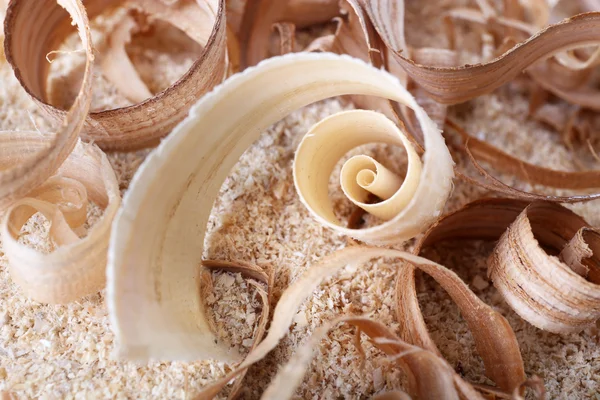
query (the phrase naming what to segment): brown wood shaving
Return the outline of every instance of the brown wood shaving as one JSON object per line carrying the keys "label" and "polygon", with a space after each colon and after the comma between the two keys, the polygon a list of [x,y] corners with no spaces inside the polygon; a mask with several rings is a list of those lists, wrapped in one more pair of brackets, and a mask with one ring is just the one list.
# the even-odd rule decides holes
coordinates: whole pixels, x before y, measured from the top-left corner
{"label": "brown wood shaving", "polygon": [[291,23],[275,23],[272,28],[277,30],[280,36],[280,54],[286,54],[294,51],[295,43],[295,25]]}
{"label": "brown wood shaving", "polygon": [[[263,306],[258,326],[249,351],[253,351],[263,339],[270,316],[270,305],[272,297],[273,280],[273,275],[265,273],[262,268],[255,265],[242,262],[233,262],[214,260],[203,260],[202,263],[203,266],[212,270],[221,270],[235,273],[238,272],[245,276],[261,282],[268,288],[266,292],[259,284],[252,280],[248,282],[255,287],[261,299]],[[242,389],[243,381],[247,371],[243,371],[236,379],[228,398],[233,399],[238,397]]]}
{"label": "brown wood shaving", "polygon": [[[521,160],[509,154],[482,140],[480,140],[470,135],[454,122],[450,120],[446,120],[447,126],[460,135],[463,141],[465,153],[470,156],[476,165],[480,161],[484,161],[492,165],[502,172],[513,174],[533,184],[538,184],[546,186],[569,189],[584,189],[600,187],[600,171],[591,171],[575,172],[559,171],[538,166]],[[582,201],[586,200],[586,196],[577,196],[574,200]],[[561,202],[569,201],[567,198],[556,199]],[[591,195],[587,200],[592,200],[597,197]],[[484,173],[484,176],[489,177],[489,174]],[[545,199],[550,200],[554,200],[550,197]]]}
{"label": "brown wood shaving", "polygon": [[510,226],[501,238],[489,260],[489,275],[500,292],[515,311],[525,319],[541,329],[557,333],[578,332],[588,326],[593,325],[600,316],[600,282],[585,279],[555,257],[547,254],[538,243],[560,249],[565,246],[578,231],[587,225],[581,218],[566,209],[547,203],[534,203],[527,207]]}
{"label": "brown wood shaving", "polygon": [[[143,102],[127,107],[104,111],[88,113],[88,108],[83,108],[84,100],[90,96],[90,78],[85,78],[81,93],[81,100],[75,102],[71,113],[86,121],[82,128],[75,119],[71,124],[71,147],[76,137],[72,133],[81,134],[82,138],[92,141],[104,149],[119,150],[129,150],[156,145],[187,113],[192,104],[200,97],[223,80],[226,69],[226,31],[223,0],[215,11],[213,28],[208,38],[203,38],[201,43],[206,43],[203,54],[183,77],[172,86]],[[48,103],[47,93],[44,85],[49,71],[48,64],[38,62],[69,34],[70,21],[53,0],[29,0],[10,2],[5,22],[6,32],[5,46],[7,59],[13,68],[20,83],[45,112],[50,120],[58,122],[65,118],[66,112]],[[197,29],[192,17],[186,9],[190,7],[198,8],[194,0],[183,0],[169,6],[158,0],[131,0],[132,7],[139,7],[159,19],[165,19],[179,27],[198,41],[202,32]],[[85,3],[90,19],[102,12],[111,2],[96,0]],[[88,54],[88,65],[93,58],[90,38],[83,43],[89,43]],[[66,154],[73,148],[62,143],[59,150]],[[25,46],[21,41],[39,43],[35,46]],[[53,24],[39,24],[40,20],[51,20]],[[87,23],[81,22],[80,29],[89,29]],[[2,184],[3,191],[9,185]],[[85,11],[79,14],[85,17]]]}
{"label": "brown wood shaving", "polygon": [[[395,52],[396,59],[405,68],[409,75],[437,101],[447,104],[456,104],[492,91],[500,86],[513,79],[522,71],[540,59],[562,51],[598,40],[595,34],[600,16],[594,12],[577,16],[558,24],[550,26],[524,42],[517,45],[497,59],[485,64],[455,68],[442,68],[419,65]],[[559,93],[570,101],[590,107],[597,107],[595,99],[596,93],[588,90],[572,93],[558,89],[554,90]],[[538,80],[542,86],[550,86],[543,80]],[[547,48],[549,42],[552,47]]]}
{"label": "brown wood shaving", "polygon": [[131,41],[131,36],[132,32],[137,26],[135,21],[130,15],[125,15],[108,38],[108,49],[103,56],[102,63],[102,69],[105,76],[115,84],[124,95],[130,100],[135,103],[141,102],[153,96],[148,88],[138,75],[125,50],[125,45]]}

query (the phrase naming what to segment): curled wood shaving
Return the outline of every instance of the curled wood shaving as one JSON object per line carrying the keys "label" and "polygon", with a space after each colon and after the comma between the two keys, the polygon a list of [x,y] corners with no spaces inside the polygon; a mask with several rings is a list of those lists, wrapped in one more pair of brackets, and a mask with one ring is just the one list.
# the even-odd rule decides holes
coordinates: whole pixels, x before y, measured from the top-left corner
{"label": "curled wood shaving", "polygon": [[107,38],[108,44],[108,50],[103,54],[102,63],[101,61],[103,73],[128,99],[135,103],[144,101],[146,99],[152,97],[152,94],[135,70],[135,69],[125,50],[125,45],[131,41],[131,36],[132,32],[137,26],[135,21],[130,15],[125,15]]}
{"label": "curled wood shaving", "polygon": [[[405,44],[402,19],[396,24],[392,24],[391,16],[403,17],[404,1],[389,1],[364,2],[353,8],[360,21],[364,21],[368,15],[388,49],[398,54],[402,53],[405,58],[411,56],[412,61],[419,64],[451,69],[456,62],[456,53],[438,49],[408,49]],[[502,171],[513,173],[532,182],[555,187],[579,189],[598,186],[598,171],[574,172],[555,171],[523,162],[484,142],[471,137],[450,121],[451,126],[459,132],[470,146],[467,152],[471,151],[479,158],[499,167]],[[576,202],[597,199],[598,195],[580,196],[545,196],[519,191],[504,184],[491,176],[474,161],[476,167],[491,184],[483,185],[487,188],[517,197],[532,200],[542,200]],[[423,94],[428,90],[420,85],[412,89],[418,101],[439,126],[443,126],[446,113],[446,107]],[[490,5],[478,4],[483,11],[463,10],[458,14],[468,16],[483,24],[497,14]],[[403,114],[417,143],[422,143],[422,135],[411,112],[403,110]],[[510,24],[502,19],[503,24],[517,28],[529,35],[535,32],[534,28],[522,23]],[[369,28],[363,28],[364,38],[370,38]],[[408,87],[411,88],[412,81],[408,81]],[[451,77],[446,77],[446,81],[452,81]],[[478,181],[470,180],[475,183],[480,184]],[[512,13],[519,13],[513,9]]]}
{"label": "curled wood shaving", "polygon": [[[546,28],[525,41],[517,45],[501,56],[487,63],[471,66],[464,66],[456,68],[447,68],[422,65],[416,63],[397,52],[392,53],[396,60],[406,71],[432,98],[441,103],[448,104],[456,104],[490,92],[511,80],[524,70],[538,61],[563,51],[595,43],[600,40],[597,34],[600,21],[600,13],[588,13],[576,16]],[[585,101],[586,105],[595,104],[595,92],[584,91],[577,95],[571,94],[572,99],[577,96],[579,102]],[[381,27],[374,21],[375,27],[380,31]]]}
{"label": "curled wood shaving", "polygon": [[533,184],[538,184],[552,187],[570,189],[585,189],[589,188],[600,187],[600,171],[590,171],[576,172],[560,171],[542,167],[523,161],[506,153],[486,142],[478,139],[470,135],[456,123],[448,119],[446,120],[447,126],[451,128],[461,136],[471,155],[479,161],[484,161],[492,165],[497,169],[503,172],[513,174]]}
{"label": "curled wood shaving", "polygon": [[[0,136],[0,146],[2,153],[0,160],[0,204],[4,212],[0,227],[4,251],[9,261],[11,275],[28,297],[42,302],[63,303],[75,300],[99,290],[104,286],[106,258],[110,227],[120,203],[120,196],[115,175],[105,155],[96,147],[78,142],[78,135],[89,109],[91,94],[91,67],[93,60],[90,31],[85,10],[80,1],[58,1],[66,9],[76,25],[87,55],[81,89],[69,113],[63,113],[64,120],[54,136],[42,135],[38,132],[17,132],[5,133]],[[43,254],[18,242],[21,227],[38,211],[51,222],[49,236],[58,248],[48,254]],[[43,19],[44,12],[36,6],[25,14],[21,11],[26,2],[12,2],[7,14],[6,43],[22,39],[21,32],[37,16]],[[103,215],[82,239],[77,233],[87,218],[88,199],[103,209]],[[25,48],[38,50],[51,42],[52,37],[45,38]],[[7,45],[7,59],[26,57],[24,48],[13,55]],[[41,23],[37,21],[38,26],[54,28],[53,23]],[[40,59],[36,61],[37,68],[47,68]],[[45,90],[42,81],[36,81],[38,90]],[[24,71],[16,71],[19,78]]]}
{"label": "curled wood shaving", "polygon": [[[416,210],[421,209],[428,210],[425,214],[434,216],[441,211],[436,204],[442,204],[449,193],[449,185],[424,186],[420,184],[424,176],[435,176],[435,182],[451,182],[452,176],[427,162],[435,160],[452,166],[445,146],[436,130],[427,133],[428,149],[423,166],[411,143],[391,121],[381,114],[369,111],[349,111],[331,116],[313,127],[302,140],[297,151],[294,166],[294,180],[300,198],[319,222],[337,231],[369,243],[398,242],[411,238],[432,221]],[[352,202],[366,211],[388,222],[372,228],[356,230],[345,228],[335,215],[328,193],[329,178],[338,160],[351,149],[369,142],[380,142],[404,146],[408,154],[408,167],[404,181],[372,158],[365,156],[355,156],[345,163],[341,172],[341,188]],[[366,203],[370,193],[384,200],[374,204]],[[344,142],[339,141],[339,132],[344,132]],[[363,134],[368,128],[369,136]]]}
{"label": "curled wood shaving", "polygon": [[[418,185],[412,197],[407,193],[408,205],[390,221],[371,229],[371,236],[361,235],[361,230],[352,230],[353,235],[370,241],[397,242],[412,237],[420,232],[440,215],[451,188],[453,174],[452,161],[440,133],[432,122],[398,81],[392,76],[351,58],[326,54],[287,54],[263,62],[260,66],[233,77],[197,104],[186,121],[147,158],[134,179],[112,231],[112,245],[109,256],[107,301],[121,356],[136,360],[161,359],[191,359],[210,357],[231,360],[237,358],[228,349],[217,344],[204,315],[197,291],[199,253],[195,247],[203,241],[206,223],[221,184],[238,158],[266,127],[296,108],[327,97],[344,94],[378,95],[399,101],[413,108],[422,125],[427,150],[423,158],[423,168],[419,178],[421,182],[436,181],[436,185]],[[321,198],[325,203],[316,202],[313,194],[323,190],[313,176],[305,179],[303,169],[314,167],[301,157],[295,160],[295,180],[306,204],[315,210],[331,210],[329,198]],[[393,130],[381,132],[391,138],[398,133]],[[382,117],[378,117],[382,126],[391,127]],[[327,167],[318,172],[327,177]],[[254,97],[252,103],[245,100],[250,94]],[[308,140],[318,140],[317,136],[307,136]],[[173,164],[171,157],[180,161]]]}
{"label": "curled wood shaving", "polygon": [[[415,246],[416,255],[424,247],[446,240],[468,239],[473,240],[500,240],[488,261],[488,274],[509,305],[523,318],[539,328],[559,333],[576,332],[595,322],[599,317],[600,289],[595,255],[591,255],[591,261],[586,264],[595,274],[588,274],[588,281],[552,255],[547,254],[545,249],[554,249],[557,255],[582,228],[591,228],[584,220],[569,210],[557,204],[546,202],[531,203],[512,199],[486,199],[471,203],[463,208],[440,219]],[[419,306],[415,299],[413,275],[400,273],[397,282],[398,317],[403,326],[405,337],[426,337],[426,328],[421,317],[408,319],[410,315],[403,310]],[[599,243],[595,235],[587,243],[593,253]],[[422,343],[429,349],[432,341]]]}
{"label": "curled wood shaving", "polygon": [[[589,85],[583,85],[588,82],[592,72],[591,68],[597,63],[597,59],[600,55],[600,50],[596,49],[591,53],[585,49],[576,48],[571,50],[557,52],[554,57],[531,67],[526,70],[532,79],[556,95],[570,102],[594,109],[598,109],[598,96],[595,89]],[[538,29],[546,26],[548,18],[543,15],[549,15],[553,11],[544,1],[536,2],[525,7],[530,9],[530,13],[542,18],[532,23],[523,20],[524,12],[519,4],[505,6],[504,16],[499,15],[492,7],[486,7],[480,11],[462,8],[452,10],[446,17],[446,22],[450,22],[449,39],[452,49],[455,41],[451,20],[457,18],[473,23],[479,24],[497,37],[503,38],[503,45],[496,50],[499,56],[510,51],[509,48],[502,49],[508,42],[514,40],[513,36],[519,37],[519,41],[535,35]],[[562,18],[571,16],[583,11],[598,11],[600,8],[589,9],[585,8],[571,12]],[[575,53],[583,53],[585,60],[581,61]],[[570,2],[575,5],[580,2]]]}
{"label": "curled wood shaving", "polygon": [[[6,209],[0,226],[3,248],[8,259],[12,278],[21,288],[27,296],[40,302],[55,303],[67,303],[104,288],[106,259],[111,222],[120,204],[119,189],[115,175],[105,155],[96,146],[79,143],[54,176]],[[58,248],[46,255],[17,242],[22,227],[36,211],[42,213],[51,223],[49,235]],[[22,132],[19,144],[11,143],[11,150],[30,152],[46,147],[51,141],[35,132],[27,134]],[[74,230],[82,226],[87,218],[87,205],[91,201],[103,210],[103,214],[82,239]]]}
{"label": "curled wood shaving", "polygon": [[[383,244],[406,240],[416,235],[439,215],[450,189],[452,163],[447,150],[433,123],[400,84],[393,80],[386,81],[394,90],[394,94],[380,86],[375,75],[363,66],[325,55],[292,55],[265,62],[230,80],[198,104],[187,121],[146,161],[134,183],[115,227],[109,272],[109,305],[122,356],[140,360],[153,358],[178,359],[193,357],[233,357],[226,348],[215,346],[200,304],[189,302],[197,298],[193,267],[197,261],[197,253],[188,251],[187,241],[201,243],[210,206],[226,173],[249,142],[266,126],[294,107],[333,94],[360,94],[377,95],[401,102],[413,109],[422,132],[426,149],[422,166],[414,147],[397,127],[381,114],[368,111],[354,111],[337,114],[320,122],[302,139],[294,164],[294,179],[300,198],[320,223],[366,242]],[[437,264],[393,250],[354,246],[329,257],[286,291],[279,303],[268,335],[233,372],[204,390],[198,398],[210,398],[232,379],[270,351],[287,331],[293,315],[300,303],[322,279],[347,264],[387,255],[411,260],[437,280],[457,303],[471,329],[488,374],[504,392],[518,391],[525,377],[521,355],[512,329],[502,316],[480,301],[456,275]],[[423,323],[414,289],[414,266],[406,265],[399,271],[399,313],[403,338],[427,349],[402,355],[401,360],[427,357],[427,363],[418,366],[437,373],[415,372],[413,392],[422,398],[436,393],[478,397],[472,386],[463,381],[440,359]],[[334,166],[343,154],[366,141],[361,134],[368,126],[373,140],[404,145],[411,163],[406,177],[403,181],[375,160],[360,156],[351,159],[342,167],[341,188],[356,205],[388,222],[365,230],[348,229],[336,218],[327,193],[327,183]],[[340,27],[360,27],[364,41],[355,41],[363,50],[355,51],[370,61],[377,60],[377,40],[370,32],[369,24],[378,16],[371,11],[370,21],[360,9],[369,5],[348,1],[357,16],[354,26],[339,22],[338,31],[330,44],[334,49],[345,38]],[[310,357],[310,351],[300,351],[295,359],[265,394],[265,398],[285,398],[292,395]],[[267,73],[273,78],[285,76],[281,84],[258,93],[255,104],[246,104],[232,95],[267,87],[264,80]],[[540,39],[526,46],[541,58],[572,46],[570,41],[548,51],[548,42]],[[544,37],[565,36],[575,21],[549,29]],[[307,81],[292,72],[311,63],[313,72]],[[217,121],[231,109],[237,110],[239,117]],[[167,192],[148,177],[168,183],[173,189]],[[395,46],[404,46],[401,32],[395,32]],[[260,59],[266,46],[266,42],[250,58]],[[381,203],[367,204],[368,195],[379,196]],[[490,224],[498,237],[507,229],[508,223],[500,229]],[[283,13],[285,6],[271,9],[275,16]],[[352,74],[361,68],[361,81],[355,80]],[[343,141],[336,140],[338,131],[346,133]],[[136,320],[131,314],[131,305],[140,315]],[[589,34],[593,21],[581,29]],[[169,156],[178,159],[178,163],[167,163]],[[153,239],[160,241],[151,247],[146,244]],[[211,136],[201,133],[211,126]],[[310,342],[317,342],[327,328]],[[577,34],[571,41],[582,44]],[[203,162],[184,163],[192,158]],[[326,78],[329,86],[319,86]],[[411,76],[422,88],[424,83]],[[356,38],[357,34],[349,33],[347,38]],[[260,17],[274,18],[263,12]],[[426,240],[436,236],[429,232]],[[158,212],[161,218],[151,218]]]}
{"label": "curled wood shaving", "polygon": [[571,203],[586,202],[598,199],[600,198],[600,193],[585,195],[559,196],[549,195],[542,195],[516,189],[505,184],[498,179],[489,174],[477,161],[467,147],[464,148],[472,164],[477,170],[489,183],[485,183],[471,178],[459,172],[457,174],[463,179],[471,183],[488,189],[494,191],[502,193],[504,195],[513,197],[524,200],[533,201],[537,200],[564,203]]}
{"label": "curled wood shaving", "polygon": [[[600,281],[587,280],[557,258],[546,253],[541,245],[561,249],[582,227],[588,227],[585,221],[565,208],[549,203],[534,203],[521,212],[500,239],[488,263],[488,274],[509,305],[524,319],[541,329],[557,333],[577,332],[595,323],[600,317]],[[593,253],[600,254],[600,248],[595,248],[599,241],[588,243]]]}
{"label": "curled wood shaving", "polygon": [[[596,243],[600,237],[597,231],[591,228],[583,227],[577,233],[565,246],[561,251],[558,257],[575,272],[584,278],[587,278],[590,271],[590,267],[586,262],[593,256],[593,252],[588,243]],[[597,271],[592,270],[592,274]]]}
{"label": "curled wood shaving", "polygon": [[504,183],[490,174],[482,167],[477,159],[488,161],[502,171],[514,174],[532,183],[536,183],[554,187],[567,188],[589,188],[598,186],[598,171],[573,172],[559,171],[537,166],[518,159],[485,142],[472,137],[455,123],[447,119],[447,125],[460,134],[464,141],[464,147],[460,150],[465,152],[473,166],[485,178],[485,182],[470,177],[459,171],[455,172],[458,177],[470,183],[507,196],[530,201],[548,201],[566,203],[588,202],[600,198],[600,193],[584,195],[558,196],[552,195],[543,195],[516,189]]}
{"label": "curled wood shaving", "polygon": [[[226,71],[226,29],[223,0],[217,4],[184,0],[168,5],[158,0],[131,0],[132,7],[137,7],[159,19],[163,19],[175,25],[201,44],[205,44],[203,53],[184,76],[170,87],[143,102],[127,107],[105,111],[88,113],[90,97],[90,67],[93,56],[87,18],[80,2],[61,0],[58,4],[66,4],[73,8],[77,4],[76,21],[87,53],[86,68],[82,88],[69,114],[49,104],[45,85],[49,70],[48,64],[42,61],[49,52],[56,49],[71,31],[69,20],[53,0],[24,0],[11,2],[8,8],[5,21],[5,40],[6,58],[11,65],[19,82],[52,121],[58,122],[68,117],[70,122],[66,127],[67,133],[57,135],[58,146],[44,152],[60,152],[59,157],[53,153],[49,157],[54,165],[47,165],[33,159],[28,162],[48,172],[46,178],[62,163],[74,145],[78,132],[85,139],[93,141],[103,149],[128,150],[155,145],[164,136],[187,114],[192,104],[224,79]],[[116,1],[90,0],[85,4],[91,19]],[[13,190],[8,181],[0,187],[4,191]],[[211,27],[210,36],[206,36],[207,26]],[[37,175],[27,173],[28,179]],[[26,43],[36,43],[32,47]],[[198,4],[205,4],[203,9]]]}
{"label": "curled wood shaving", "polygon": [[[41,146],[35,146],[36,152],[32,153],[25,145],[30,139],[28,135],[17,132],[3,133],[0,138],[2,151],[0,175],[0,209],[3,209],[41,184],[54,174],[74,148],[90,107],[91,95],[91,71],[93,59],[92,41],[86,13],[80,0],[60,0],[57,7],[52,1],[54,12],[60,14],[67,10],[69,16],[73,19],[87,55],[81,88],[70,110],[61,114],[58,120],[60,126],[52,138]],[[34,66],[36,74],[29,76],[32,87],[24,85],[25,89],[34,90],[40,93],[45,93],[45,82],[38,74],[47,73],[48,65],[44,62],[45,56],[51,49],[53,35],[49,35],[47,29],[51,31],[55,28],[54,24],[39,22],[47,19],[45,8],[39,6],[39,2],[29,5],[27,1],[15,1],[10,3],[5,19],[5,44],[6,60],[12,64],[22,62],[28,67],[16,69],[15,74],[22,83],[29,67]],[[23,32],[34,26],[39,27],[40,37],[31,37]],[[28,58],[27,51],[37,51],[38,58]],[[15,42],[19,42],[17,53],[12,51]]]}
{"label": "curled wood shaving", "polygon": [[346,18],[338,20],[338,28],[335,33],[335,39],[332,46],[332,51],[341,54],[348,54],[361,59],[370,63],[377,67],[381,67],[384,61],[381,54],[381,50],[376,33],[368,20],[359,12],[360,6],[358,2],[352,0],[341,3],[341,13]]}
{"label": "curled wood shaving", "polygon": [[557,61],[570,69],[575,70],[581,70],[588,69],[594,67],[598,65],[600,61],[600,48],[596,48],[596,50],[584,60],[581,60],[575,56],[574,51],[563,53],[559,53],[556,57]]}
{"label": "curled wood shaving", "polygon": [[[414,82],[407,79],[406,73],[402,67],[391,54],[394,52],[399,53],[416,61],[432,65],[449,67],[456,64],[456,53],[447,50],[426,48],[420,49],[410,49],[406,43],[404,29],[404,3],[400,1],[389,1],[385,0],[370,2],[355,0],[349,0],[343,4],[342,11],[348,14],[346,25],[341,25],[336,32],[334,43],[332,47],[335,52],[350,54],[369,61],[376,66],[385,66],[387,70],[399,78],[417,99],[418,104],[422,106],[434,121],[441,127],[446,114],[446,108],[432,101],[421,88],[415,86]],[[376,109],[381,111],[395,121],[407,123],[411,133],[411,137],[422,151],[423,135],[411,109],[393,102],[386,102],[380,99],[353,97],[354,103],[362,108]],[[400,108],[400,113],[405,118],[399,119],[395,108]]]}
{"label": "curled wood shaving", "polygon": [[[497,227],[495,222],[507,213],[508,224],[512,220],[509,208],[505,210],[498,206],[495,199],[488,202],[476,202],[466,206],[461,210],[444,217],[428,230],[415,246],[413,252],[418,255],[423,248],[443,240],[469,238],[486,239],[499,237],[509,224]],[[414,270],[409,268],[400,271],[396,282],[397,318],[401,325],[402,338],[407,341],[433,351],[438,352],[437,348],[429,335],[420,310],[416,293]],[[509,353],[503,353],[502,346],[508,344],[507,350],[512,353],[515,358],[520,356],[516,342],[502,342],[502,330],[493,331],[502,325],[513,338],[514,334],[505,320],[500,324],[494,323],[482,324],[493,329],[487,335],[480,330],[477,319],[469,318],[469,313],[464,314],[471,307],[460,298],[449,292],[453,299],[459,306],[473,333],[480,354],[485,357],[488,353],[486,341],[492,339],[492,349],[496,340],[500,346],[494,348],[501,350],[496,356],[505,356]],[[503,375],[505,371],[502,363],[495,362],[493,356],[484,360],[487,372]],[[516,374],[517,378],[511,380],[511,388],[505,382],[501,387],[505,390],[514,388],[514,383],[518,384],[524,380],[524,374],[521,365],[521,372]],[[515,206],[523,208],[526,203],[513,201]]]}

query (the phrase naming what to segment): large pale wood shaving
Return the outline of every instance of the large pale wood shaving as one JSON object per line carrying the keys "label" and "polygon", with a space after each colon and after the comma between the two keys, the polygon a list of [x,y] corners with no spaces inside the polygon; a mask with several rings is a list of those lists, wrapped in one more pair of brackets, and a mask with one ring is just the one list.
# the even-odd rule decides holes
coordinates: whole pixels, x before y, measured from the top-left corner
{"label": "large pale wood shaving", "polygon": [[[452,174],[442,170],[452,165],[446,149],[435,128],[427,134],[428,152],[423,166],[411,143],[393,123],[382,114],[368,111],[351,111],[331,116],[313,127],[302,140],[297,151],[294,166],[295,183],[299,196],[319,222],[337,231],[370,243],[399,242],[413,237],[430,222],[431,215],[441,211],[438,205],[444,202],[448,192]],[[342,190],[352,202],[375,216],[390,221],[372,228],[359,230],[345,228],[335,215],[328,193],[329,178],[337,162],[349,150],[370,142],[379,142],[404,146],[408,154],[408,168],[404,182],[372,158],[364,156],[356,156],[345,162],[340,176]],[[384,200],[375,204],[366,204],[369,194],[373,194]],[[422,186],[423,179],[434,179],[440,185]],[[432,167],[428,160],[435,160],[446,167]],[[339,136],[343,132],[343,141]]]}
{"label": "large pale wood shaving", "polygon": [[[357,60],[333,55],[307,53],[286,55],[266,61],[258,67],[230,79],[198,104],[184,123],[148,157],[134,180],[113,228],[108,270],[108,304],[121,356],[137,360],[160,359],[191,359],[203,357],[215,357],[230,360],[237,356],[217,344],[208,326],[197,290],[198,273],[196,267],[202,252],[186,243],[202,243],[209,213],[222,181],[242,153],[264,128],[296,108],[327,97],[351,93],[387,97],[411,106],[422,124],[427,149],[420,178],[422,182],[435,181],[435,185],[420,185],[407,207],[391,220],[370,230],[370,237],[362,236],[360,230],[354,231],[355,235],[373,242],[398,242],[415,236],[439,216],[449,194],[453,176],[452,161],[439,131],[396,79]],[[305,187],[300,178],[304,172],[296,167],[296,179],[303,194]],[[324,206],[307,197],[303,199],[310,208]],[[319,190],[314,181],[309,180],[306,193]],[[253,101],[247,103],[245,94],[253,94]],[[314,71],[309,75],[298,72],[308,70]],[[280,83],[272,86],[273,79]],[[180,161],[172,162],[171,156]]]}
{"label": "large pale wood shaving", "polygon": [[[72,108],[71,114],[76,114],[79,119],[86,121],[82,128],[83,121],[74,121],[69,129],[72,145],[77,132],[81,129],[81,137],[94,142],[104,149],[128,150],[155,145],[185,116],[193,103],[224,79],[226,71],[226,29],[223,0],[208,6],[204,11],[190,13],[187,9],[202,10],[194,0],[182,0],[170,5],[157,0],[131,0],[131,7],[138,7],[159,19],[164,19],[185,31],[195,40],[205,44],[203,53],[184,76],[170,87],[143,102],[127,107],[91,113],[83,105],[90,95],[88,72],[80,95]],[[59,45],[71,32],[70,21],[54,0],[27,0],[10,2],[5,22],[5,41],[6,57],[13,68],[20,83],[52,120],[59,121],[65,118],[66,112],[48,103],[46,88],[49,67],[45,57]],[[119,1],[90,0],[85,3],[87,12],[91,19]],[[78,26],[82,36],[89,30],[86,20],[78,19]],[[92,59],[90,39],[86,37],[83,44]],[[212,20],[213,24],[208,39],[206,23]],[[68,153],[71,148],[63,144],[61,151]],[[36,43],[30,47],[25,43]],[[203,16],[199,22],[197,16]],[[9,186],[2,185],[3,190]]]}

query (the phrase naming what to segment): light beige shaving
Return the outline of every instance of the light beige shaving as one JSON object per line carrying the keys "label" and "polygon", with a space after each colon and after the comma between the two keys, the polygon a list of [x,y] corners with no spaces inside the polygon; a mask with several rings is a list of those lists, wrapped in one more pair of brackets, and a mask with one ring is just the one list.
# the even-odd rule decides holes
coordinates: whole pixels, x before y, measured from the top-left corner
{"label": "light beige shaving", "polygon": [[[412,237],[422,231],[440,215],[450,190],[453,176],[452,161],[439,130],[394,77],[349,57],[305,53],[282,56],[265,61],[260,66],[233,77],[197,104],[188,117],[146,160],[133,182],[113,227],[108,269],[108,305],[121,356],[138,360],[161,359],[169,360],[207,358],[234,360],[237,356],[218,344],[207,323],[198,289],[198,269],[207,220],[221,184],[239,157],[266,127],[298,107],[332,96],[353,93],[386,97],[406,104],[414,109],[425,134],[426,151],[420,181],[437,183],[418,186],[407,207],[391,220],[371,230],[371,241],[397,242]],[[324,207],[307,198],[306,205]],[[297,181],[306,173],[296,168]],[[340,132],[339,143],[345,143],[344,132]]]}
{"label": "light beige shaving", "polygon": [[[80,142],[55,175],[12,205],[5,211],[0,227],[0,233],[4,251],[9,261],[11,276],[27,296],[40,302],[55,303],[67,303],[101,290],[105,285],[106,277],[105,273],[107,252],[111,223],[120,205],[120,196],[116,177],[105,155],[95,146]],[[49,235],[58,248],[45,255],[18,242],[18,238],[22,227],[36,211],[42,213],[51,223]],[[80,230],[87,219],[87,208],[91,201],[103,210],[103,214],[88,232]],[[26,145],[21,145],[29,151],[45,147],[49,141],[36,132],[28,134]],[[21,133],[23,139],[27,133]]]}

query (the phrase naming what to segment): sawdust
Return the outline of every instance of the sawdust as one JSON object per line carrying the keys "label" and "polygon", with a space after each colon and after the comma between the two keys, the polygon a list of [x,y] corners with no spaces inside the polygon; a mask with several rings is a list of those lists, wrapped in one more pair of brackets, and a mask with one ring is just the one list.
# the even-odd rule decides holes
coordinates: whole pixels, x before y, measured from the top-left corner
{"label": "sawdust", "polygon": [[[65,306],[42,305],[24,298],[10,279],[5,256],[0,251],[0,391],[8,390],[23,398],[189,398],[204,385],[223,375],[229,368],[219,362],[155,363],[145,366],[115,361],[111,356],[114,338],[109,328],[103,292]],[[295,194],[291,170],[294,151],[302,135],[318,120],[350,106],[335,99],[305,107],[268,129],[243,156],[224,183],[210,219],[205,258],[249,261],[275,272],[274,301],[278,299],[282,291],[310,265],[335,250],[347,246],[347,238],[328,231],[313,220]],[[594,398],[600,391],[600,337],[597,328],[590,328],[579,334],[553,335],[530,326],[511,311],[487,280],[485,260],[493,245],[481,243],[440,245],[426,255],[454,269],[482,299],[505,315],[518,336],[527,374],[543,377],[550,398],[575,399]],[[296,314],[290,333],[266,359],[251,368],[245,382],[244,398],[258,398],[279,367],[318,325],[340,314],[368,314],[396,330],[392,292],[396,266],[379,260],[346,271],[323,284]],[[572,154],[563,147],[558,134],[527,118],[527,97],[519,85],[511,84],[495,93],[451,109],[449,114],[476,135],[519,157],[540,165],[569,170],[578,169]],[[367,358],[364,366],[352,342],[354,331],[346,327],[333,331],[322,344],[297,394],[300,398],[363,398],[401,386],[402,374],[363,338]],[[429,277],[418,281],[420,303],[433,338],[446,358],[474,382],[491,383],[483,376],[483,363],[475,353],[473,339],[453,302]],[[213,294],[205,299],[220,339],[236,344],[243,353],[250,344],[261,308],[254,289],[238,274],[212,272]],[[19,87],[6,63],[0,63],[0,111],[1,129],[39,130],[41,135],[49,131],[41,114]],[[129,51],[143,78],[155,71],[161,82],[147,82],[154,92],[161,89],[186,69],[187,57],[176,59],[160,45],[146,52],[137,46],[150,40],[146,37],[132,40]],[[408,2],[408,42],[418,46],[441,46],[445,42],[432,15],[439,15],[439,2]],[[148,150],[134,153],[109,154],[123,193]],[[128,104],[97,70],[93,108],[97,110]],[[35,217],[24,229],[22,240],[39,249],[48,249],[47,226],[42,217]],[[366,149],[380,161],[400,173],[403,169],[403,150],[373,144]],[[485,191],[458,181],[446,210],[454,210],[469,201],[484,195]],[[77,54],[64,54],[53,68],[55,83],[76,80]],[[593,224],[600,224],[598,202],[572,206]],[[347,217],[353,208],[332,188],[338,214]],[[501,176],[504,181],[529,190],[528,183]],[[65,105],[73,98],[65,89],[61,94]],[[481,48],[474,38],[473,51]],[[550,194],[560,191],[538,188]],[[465,160],[460,157],[455,161],[464,166]],[[159,64],[146,62],[157,57]]]}

